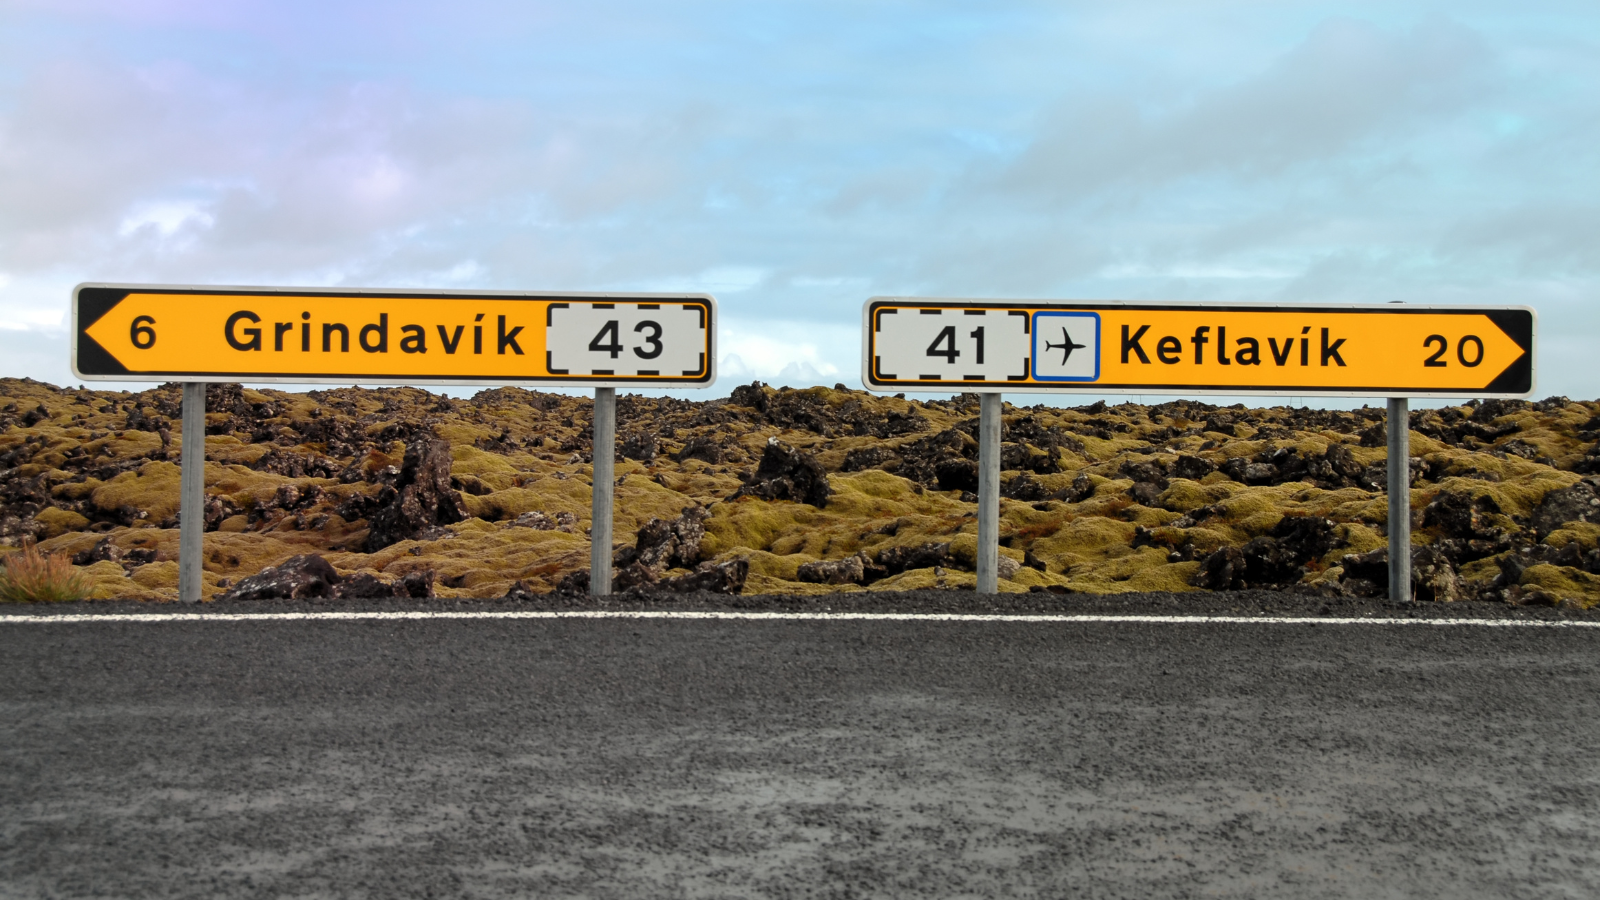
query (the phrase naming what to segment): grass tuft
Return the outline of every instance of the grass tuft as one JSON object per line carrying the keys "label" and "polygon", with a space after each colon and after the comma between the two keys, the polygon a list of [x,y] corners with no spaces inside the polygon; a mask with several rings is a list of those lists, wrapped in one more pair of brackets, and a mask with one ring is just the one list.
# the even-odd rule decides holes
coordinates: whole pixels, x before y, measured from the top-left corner
{"label": "grass tuft", "polygon": [[64,555],[53,555],[41,552],[29,541],[22,550],[6,556],[0,569],[0,602],[64,602],[82,599],[92,587],[89,578]]}

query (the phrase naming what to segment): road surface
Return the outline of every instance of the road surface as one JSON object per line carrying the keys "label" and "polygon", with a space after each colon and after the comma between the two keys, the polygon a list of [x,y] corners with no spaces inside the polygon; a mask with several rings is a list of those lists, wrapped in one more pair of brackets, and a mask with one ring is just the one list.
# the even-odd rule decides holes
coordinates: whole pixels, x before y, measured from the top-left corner
{"label": "road surface", "polygon": [[992,897],[1575,897],[1600,895],[1600,629],[1233,623],[592,619],[0,623],[0,894],[9,897]]}

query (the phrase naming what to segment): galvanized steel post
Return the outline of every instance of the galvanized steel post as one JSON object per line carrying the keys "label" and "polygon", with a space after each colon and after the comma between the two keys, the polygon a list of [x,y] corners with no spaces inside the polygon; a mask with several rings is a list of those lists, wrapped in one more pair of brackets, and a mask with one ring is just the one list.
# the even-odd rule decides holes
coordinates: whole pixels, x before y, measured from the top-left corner
{"label": "galvanized steel post", "polygon": [[185,603],[198,603],[202,598],[202,574],[203,560],[206,382],[188,382],[183,385],[182,408],[182,430],[180,450],[180,529],[178,599]]}
{"label": "galvanized steel post", "polygon": [[981,398],[979,431],[978,500],[978,527],[976,560],[977,580],[977,592],[991,594],[998,591],[998,515],[1002,395],[998,393],[982,393]]}
{"label": "galvanized steel post", "polygon": [[592,463],[593,484],[592,501],[590,591],[592,596],[600,597],[611,594],[613,516],[615,483],[614,474],[616,396],[614,387],[595,388],[593,420]]}
{"label": "galvanized steel post", "polygon": [[1403,603],[1411,601],[1411,521],[1409,447],[1409,414],[1407,398],[1389,398],[1387,410],[1387,477],[1388,499],[1389,595],[1392,602]]}

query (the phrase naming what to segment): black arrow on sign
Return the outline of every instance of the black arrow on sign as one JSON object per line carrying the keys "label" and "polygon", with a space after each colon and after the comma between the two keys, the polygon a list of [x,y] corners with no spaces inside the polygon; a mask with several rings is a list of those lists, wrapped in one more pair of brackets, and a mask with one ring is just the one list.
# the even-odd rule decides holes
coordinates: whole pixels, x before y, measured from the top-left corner
{"label": "black arrow on sign", "polygon": [[1525,310],[1490,310],[1483,313],[1523,350],[1523,354],[1511,363],[1484,388],[1485,392],[1523,393],[1532,390],[1533,374],[1533,358],[1531,353],[1533,341],[1533,315]]}

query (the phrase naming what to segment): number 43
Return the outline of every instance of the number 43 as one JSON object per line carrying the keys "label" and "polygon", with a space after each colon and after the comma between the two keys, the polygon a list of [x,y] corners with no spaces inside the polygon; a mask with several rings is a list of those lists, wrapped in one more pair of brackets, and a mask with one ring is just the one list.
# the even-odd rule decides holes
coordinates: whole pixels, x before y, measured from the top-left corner
{"label": "number 43", "polygon": [[[956,345],[957,339],[955,326],[944,326],[927,349],[926,355],[930,357],[944,357],[946,364],[953,365],[961,354]],[[984,365],[984,327],[980,326],[968,334],[975,342],[975,364]]]}
{"label": "number 43", "polygon": [[[589,343],[588,350],[596,352],[607,352],[612,359],[616,359],[624,349],[619,337],[619,321],[611,320],[606,322],[600,331]],[[642,359],[653,359],[661,355],[663,348],[661,337],[663,330],[658,322],[646,320],[637,323],[632,330],[638,334],[649,329],[650,333],[643,338],[648,349],[641,347],[632,348],[634,353]]]}

